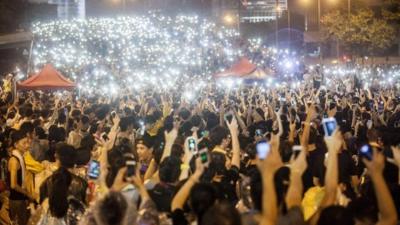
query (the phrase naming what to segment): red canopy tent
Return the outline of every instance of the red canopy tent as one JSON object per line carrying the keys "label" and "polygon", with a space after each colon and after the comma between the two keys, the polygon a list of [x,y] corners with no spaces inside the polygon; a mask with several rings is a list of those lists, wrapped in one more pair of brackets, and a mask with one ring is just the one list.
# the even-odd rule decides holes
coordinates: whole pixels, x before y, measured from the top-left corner
{"label": "red canopy tent", "polygon": [[243,57],[229,69],[223,72],[214,75],[215,78],[225,78],[230,77],[248,79],[264,79],[268,76],[273,73],[272,70],[267,73],[249,61],[247,58]]}
{"label": "red canopy tent", "polygon": [[56,70],[52,65],[48,64],[39,72],[39,73],[18,84],[17,86],[18,90],[58,90],[63,89],[70,90],[76,87],[76,84],[72,82],[67,79]]}

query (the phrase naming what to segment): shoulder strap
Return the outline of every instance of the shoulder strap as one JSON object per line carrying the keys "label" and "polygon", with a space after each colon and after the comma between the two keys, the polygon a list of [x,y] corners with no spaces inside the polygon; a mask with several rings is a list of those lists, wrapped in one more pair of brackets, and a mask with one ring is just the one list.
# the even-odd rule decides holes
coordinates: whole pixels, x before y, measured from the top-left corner
{"label": "shoulder strap", "polygon": [[20,165],[22,177],[22,187],[25,187],[25,178],[26,170],[25,172],[26,167],[25,166],[25,162],[22,155],[19,151],[15,150],[12,151],[12,156],[13,156],[18,159]]}

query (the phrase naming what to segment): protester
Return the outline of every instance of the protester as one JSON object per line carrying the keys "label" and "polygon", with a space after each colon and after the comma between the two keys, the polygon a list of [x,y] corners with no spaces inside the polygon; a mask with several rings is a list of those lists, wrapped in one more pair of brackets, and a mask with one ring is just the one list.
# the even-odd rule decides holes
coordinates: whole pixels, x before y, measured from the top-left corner
{"label": "protester", "polygon": [[[106,97],[72,96],[41,92],[20,92],[16,102],[1,101],[1,107],[7,114],[2,114],[1,136],[2,173],[7,187],[1,194],[9,193],[9,197],[1,198],[2,206],[9,203],[9,207],[2,207],[1,224],[28,224],[29,215],[27,208],[31,204],[32,215],[29,224],[119,224],[123,225],[140,224],[238,224],[397,224],[400,210],[400,135],[399,128],[400,92],[395,88],[356,89],[354,81],[345,81],[350,88],[337,89],[325,86],[328,79],[320,74],[302,85],[268,88],[255,85],[238,85],[225,90],[211,81],[199,91],[199,95],[191,98],[178,91],[170,92],[148,88]],[[341,82],[330,80],[337,86]]]}

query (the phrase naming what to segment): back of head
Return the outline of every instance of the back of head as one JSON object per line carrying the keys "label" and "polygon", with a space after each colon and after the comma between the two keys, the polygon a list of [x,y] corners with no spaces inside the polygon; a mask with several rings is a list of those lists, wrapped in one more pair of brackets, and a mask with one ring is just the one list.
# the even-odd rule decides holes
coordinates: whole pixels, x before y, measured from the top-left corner
{"label": "back of head", "polygon": [[201,220],[201,219],[203,215],[215,202],[217,198],[217,194],[215,188],[211,184],[207,183],[199,183],[194,186],[191,190],[190,195],[190,199],[191,207],[199,220]]}
{"label": "back of head", "polygon": [[241,225],[241,218],[239,213],[235,208],[235,207],[228,203],[222,202],[223,203],[216,204],[207,210],[201,220],[201,225]]}
{"label": "back of head", "polygon": [[97,224],[108,225],[122,225],[125,220],[128,204],[124,197],[121,193],[117,192],[110,192],[101,200],[97,203],[96,207],[96,211],[94,215]]}
{"label": "back of head", "polygon": [[160,181],[168,183],[174,183],[179,179],[180,173],[180,169],[181,161],[178,157],[172,156],[165,158],[161,163],[160,165],[159,174]]}
{"label": "back of head", "polygon": [[56,156],[58,160],[59,160],[62,167],[69,168],[73,168],[75,164],[76,160],[76,150],[70,145],[63,143],[58,143],[56,146]]}
{"label": "back of head", "polygon": [[220,145],[222,143],[223,139],[227,138],[229,134],[229,130],[223,127],[219,126],[217,126],[211,131],[210,136],[210,140],[213,146]]}
{"label": "back of head", "polygon": [[63,167],[54,172],[50,178],[49,195],[49,208],[51,215],[57,218],[61,218],[65,216],[68,210],[68,190],[71,183],[72,178],[70,173]]}
{"label": "back of head", "polygon": [[324,225],[328,224],[333,225],[354,225],[355,223],[351,214],[348,209],[345,208],[341,206],[331,206],[322,210],[318,221],[318,225]]}

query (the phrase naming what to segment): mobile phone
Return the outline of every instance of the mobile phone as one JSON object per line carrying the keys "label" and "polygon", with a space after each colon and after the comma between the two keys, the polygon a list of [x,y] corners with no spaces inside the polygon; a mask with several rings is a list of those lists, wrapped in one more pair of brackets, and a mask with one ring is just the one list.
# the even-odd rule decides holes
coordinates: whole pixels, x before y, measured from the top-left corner
{"label": "mobile phone", "polygon": [[100,165],[99,161],[93,160],[92,159],[89,163],[88,171],[87,173],[89,178],[92,179],[98,179],[98,178],[100,174]]}
{"label": "mobile phone", "polygon": [[142,137],[145,133],[145,124],[143,120],[140,120],[139,123],[140,127],[139,129],[139,133]]}
{"label": "mobile phone", "polygon": [[368,144],[366,144],[361,147],[359,152],[362,157],[364,157],[369,160],[372,160],[373,152],[372,146]]}
{"label": "mobile phone", "polygon": [[116,115],[116,111],[112,111],[111,114],[111,118],[115,118]]}
{"label": "mobile phone", "polygon": [[208,149],[206,148],[204,148],[199,151],[199,156],[201,160],[202,164],[207,164],[209,160],[208,159]]}
{"label": "mobile phone", "polygon": [[130,177],[135,176],[136,170],[136,161],[132,160],[127,160],[126,163],[127,170],[126,175],[126,177]]}
{"label": "mobile phone", "polygon": [[204,131],[201,132],[201,136],[204,137],[208,137],[209,135],[209,131],[204,130]]}
{"label": "mobile phone", "polygon": [[300,145],[294,145],[292,148],[292,154],[294,154],[294,158],[296,159],[301,152],[302,150],[302,146]]}
{"label": "mobile phone", "polygon": [[231,112],[229,112],[224,115],[224,119],[230,123],[231,123],[231,122],[233,118],[233,113]]}
{"label": "mobile phone", "polygon": [[258,136],[262,136],[263,134],[261,129],[256,129],[255,131],[255,135]]}
{"label": "mobile phone", "polygon": [[382,113],[384,110],[384,103],[382,102],[381,101],[378,105],[378,113]]}
{"label": "mobile phone", "polygon": [[189,137],[191,138],[188,138],[188,145],[189,151],[194,152],[196,149],[196,142],[194,138],[193,137]]}
{"label": "mobile phone", "polygon": [[68,109],[66,108],[64,108],[64,113],[67,117],[68,115]]}
{"label": "mobile phone", "polygon": [[325,132],[325,136],[332,136],[333,132],[335,131],[337,127],[337,123],[335,118],[331,117],[329,118],[324,118],[322,122],[324,131]]}
{"label": "mobile phone", "polygon": [[262,140],[257,143],[256,147],[258,158],[262,160],[266,158],[268,155],[270,151],[270,145],[266,140]]}

